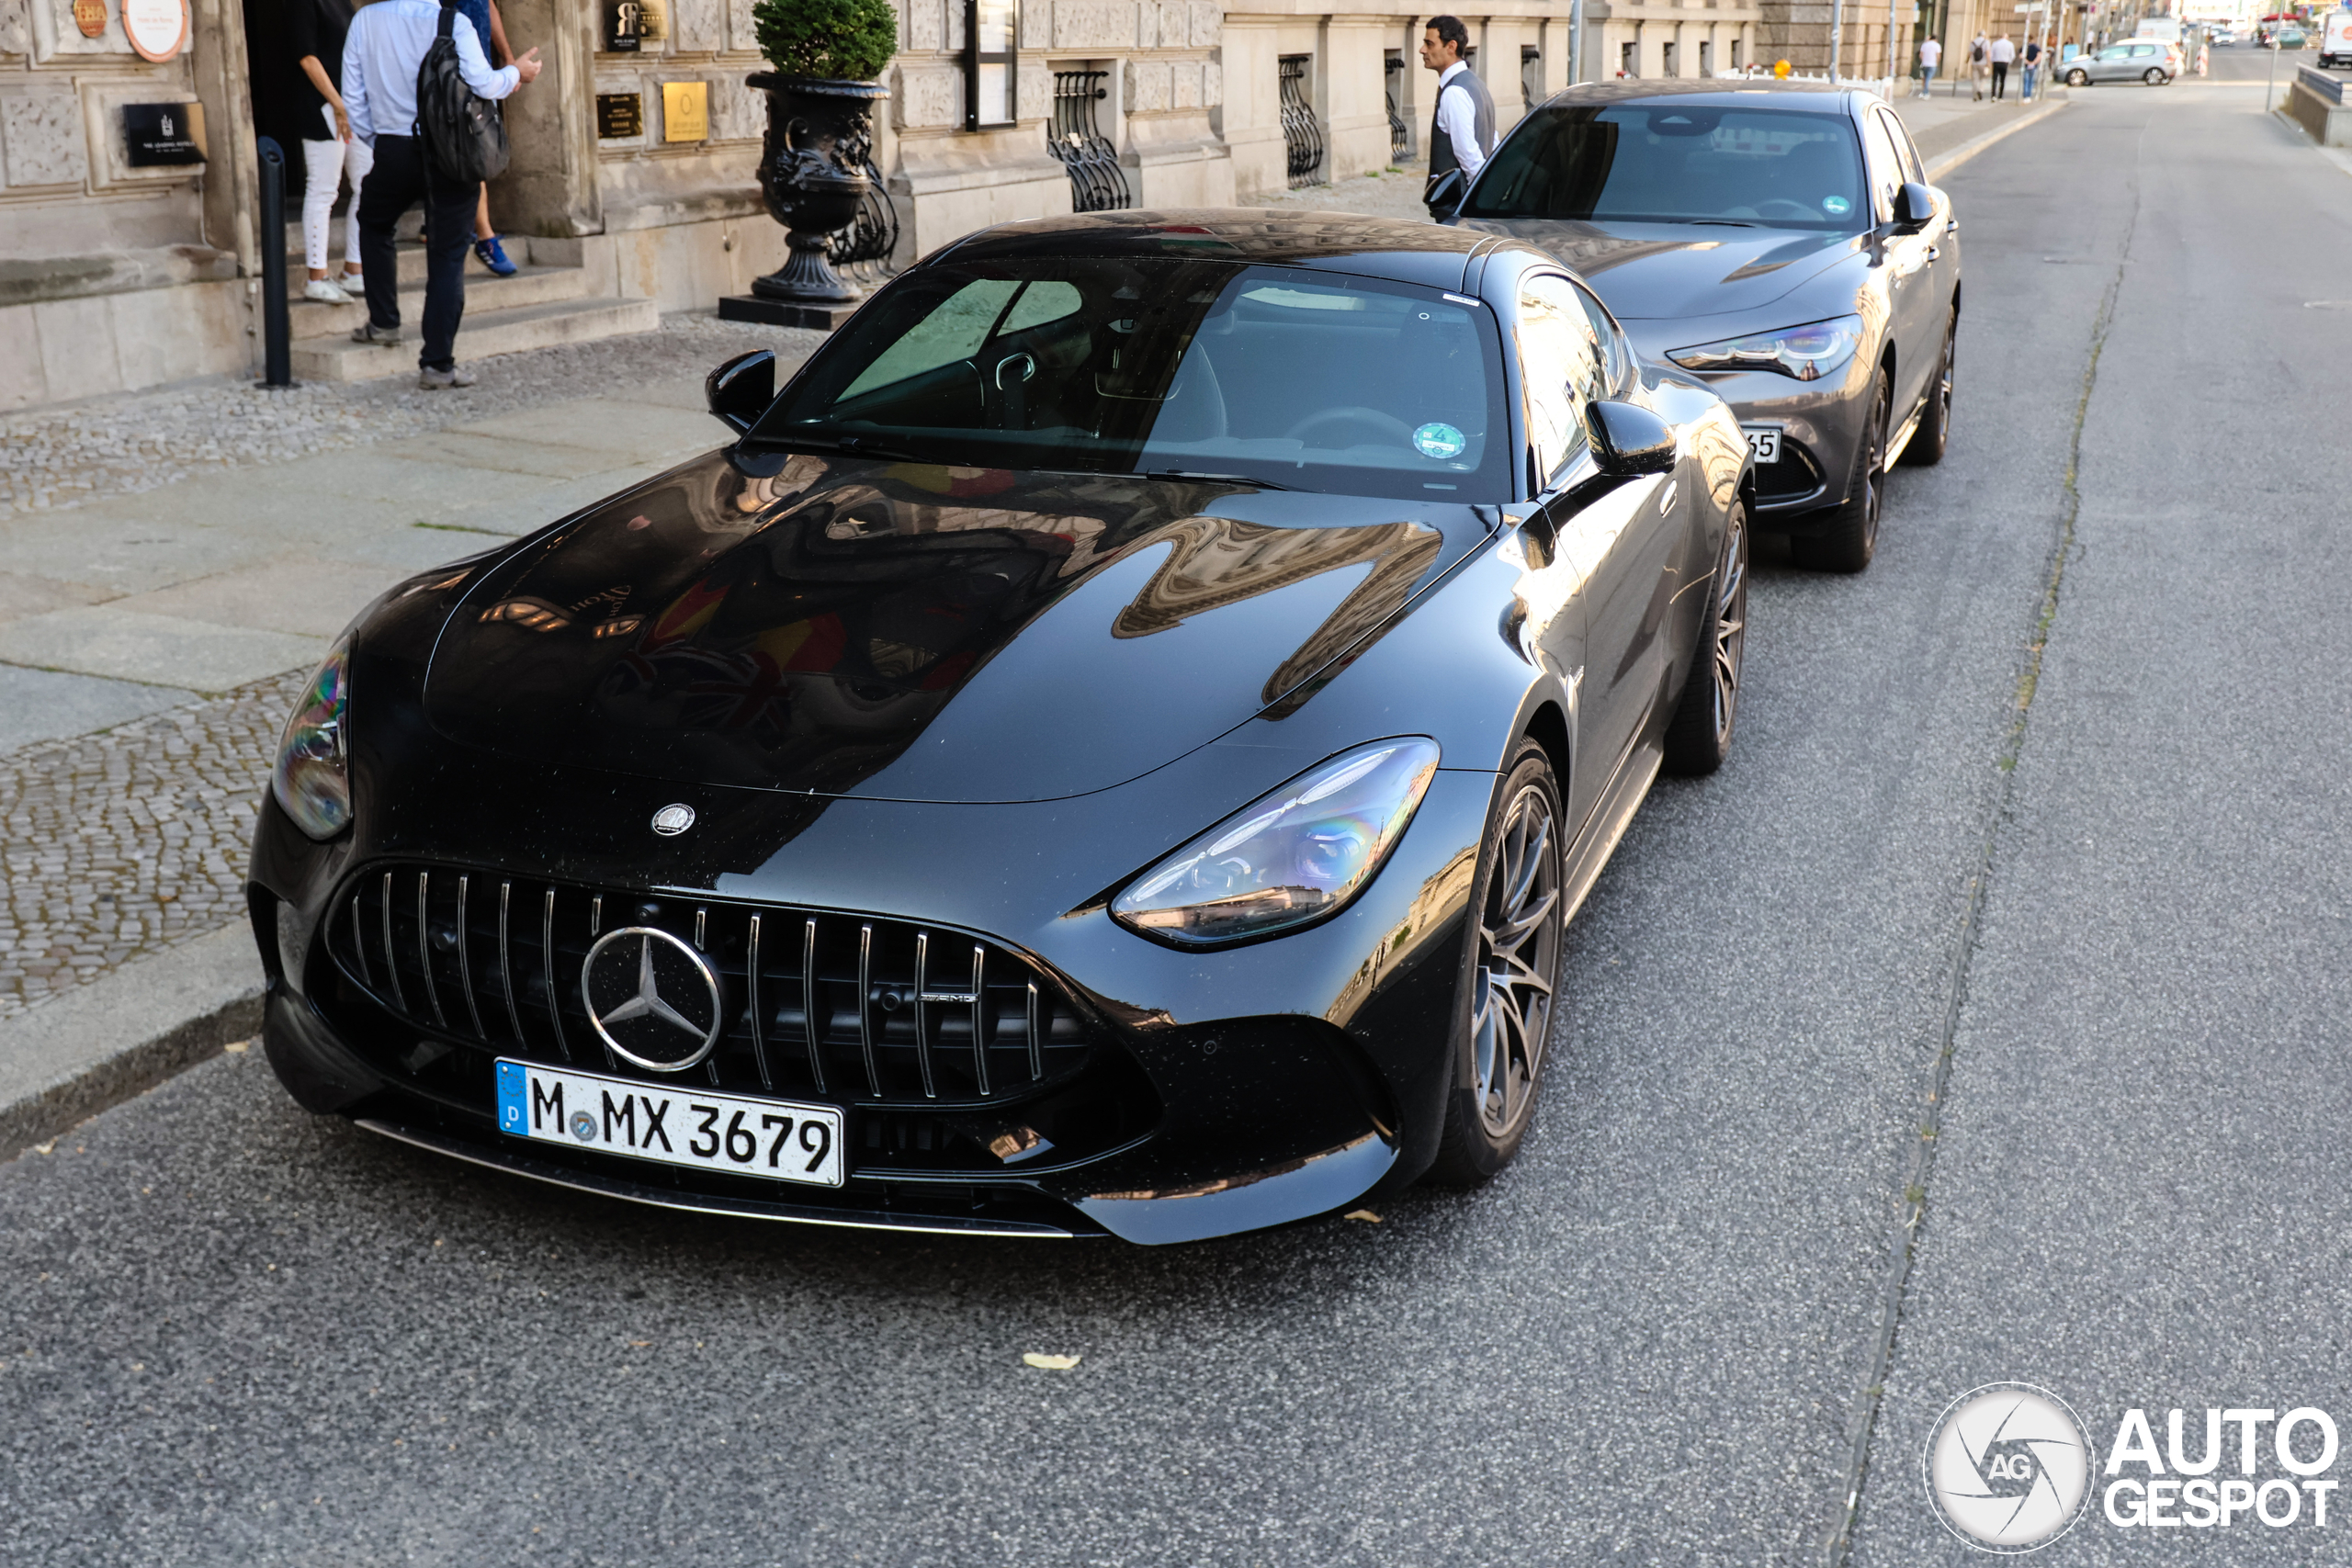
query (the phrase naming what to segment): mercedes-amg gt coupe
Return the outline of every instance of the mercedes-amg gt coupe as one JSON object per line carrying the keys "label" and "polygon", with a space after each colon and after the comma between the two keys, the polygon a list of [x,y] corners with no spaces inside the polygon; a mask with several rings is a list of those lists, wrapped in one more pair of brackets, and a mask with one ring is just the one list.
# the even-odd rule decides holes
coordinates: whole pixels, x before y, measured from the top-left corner
{"label": "mercedes-amg gt coupe", "polygon": [[1420,1179],[1474,1185],[1510,1160],[1531,1124],[1556,1025],[1562,932],[1660,769],[1710,773],[1731,744],[1742,659],[1753,468],[1738,422],[1696,380],[1638,361],[1609,311],[1558,261],[1522,241],[1353,216],[1216,211],[1099,215],[997,227],[950,245],[880,289],[779,389],[771,354],[738,355],[708,379],[725,446],[496,550],[407,581],[367,609],[335,645],[285,731],[251,860],[250,909],[268,974],[266,1055],[297,1101],[413,1145],[538,1180],[680,1210],[912,1231],[1180,1242],[1318,1216]]}

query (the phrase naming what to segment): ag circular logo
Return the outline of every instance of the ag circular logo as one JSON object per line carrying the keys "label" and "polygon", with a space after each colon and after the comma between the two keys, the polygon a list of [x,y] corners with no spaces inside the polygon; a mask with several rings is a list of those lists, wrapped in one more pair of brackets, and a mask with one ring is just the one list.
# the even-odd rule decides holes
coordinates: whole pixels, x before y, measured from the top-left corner
{"label": "ag circular logo", "polygon": [[2080,1518],[2088,1498],[2093,1456],[2086,1432],[2069,1406],[2049,1391],[2027,1383],[2005,1382],[1983,1386],[1961,1396],[1945,1410],[1929,1437],[1923,1459],[1923,1476],[1931,1505],[1945,1526],[1969,1544],[1992,1552],[2013,1554],[2034,1551],[2059,1538]]}
{"label": "ag circular logo", "polygon": [[582,1000],[597,1033],[616,1054],[634,1065],[657,1072],[679,1072],[701,1063],[717,1044],[725,1021],[719,976],[702,953],[670,932],[649,927],[625,927],[604,935],[589,950],[582,968]]}
{"label": "ag circular logo", "polygon": [[681,835],[692,827],[697,816],[691,807],[682,803],[674,803],[663,807],[653,815],[650,826],[657,835],[667,837]]}

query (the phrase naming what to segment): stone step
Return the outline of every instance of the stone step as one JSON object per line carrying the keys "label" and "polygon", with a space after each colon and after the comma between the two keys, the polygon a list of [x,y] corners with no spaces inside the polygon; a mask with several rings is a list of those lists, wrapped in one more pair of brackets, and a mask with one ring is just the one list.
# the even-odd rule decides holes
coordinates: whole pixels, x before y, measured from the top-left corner
{"label": "stone step", "polygon": [[[477,311],[488,312],[584,297],[588,290],[587,273],[581,267],[525,267],[504,279],[484,273],[469,273],[466,279],[466,304],[469,319]],[[341,307],[298,297],[289,305],[290,335],[300,340],[353,329],[367,321],[366,305],[357,299]],[[413,327],[421,321],[425,294],[422,265],[413,283],[404,276],[398,294],[401,321]]]}
{"label": "stone step", "polygon": [[[572,299],[466,315],[457,340],[456,355],[462,365],[489,355],[650,331],[659,326],[659,307],[651,299]],[[415,374],[420,344],[418,319],[404,316],[404,342],[390,346],[353,343],[346,331],[295,341],[291,345],[291,369],[296,378],[346,382]]]}

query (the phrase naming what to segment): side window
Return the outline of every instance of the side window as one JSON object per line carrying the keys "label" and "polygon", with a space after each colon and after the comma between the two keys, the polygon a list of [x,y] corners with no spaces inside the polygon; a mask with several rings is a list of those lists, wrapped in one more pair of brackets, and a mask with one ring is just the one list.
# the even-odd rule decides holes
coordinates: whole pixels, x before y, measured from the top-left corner
{"label": "side window", "polygon": [[1882,108],[1875,112],[1883,121],[1898,155],[1903,180],[1924,185],[1927,181],[1921,161],[1905,126],[1893,111]]}
{"label": "side window", "polygon": [[969,357],[980,347],[1019,286],[1011,280],[985,279],[971,282],[933,308],[928,315],[872,363],[841,395],[841,401]]}
{"label": "side window", "polygon": [[1564,277],[1541,274],[1521,282],[1517,333],[1525,392],[1527,428],[1536,456],[1539,479],[1547,483],[1586,445],[1585,405],[1603,384],[1605,364],[1600,339],[1574,287]]}
{"label": "side window", "polygon": [[1876,219],[1880,222],[1887,221],[1893,217],[1894,193],[1904,177],[1900,160],[1887,130],[1876,113],[1865,117],[1863,124],[1866,159]]}
{"label": "side window", "polygon": [[1576,290],[1579,302],[1592,326],[1600,352],[1602,375],[1591,395],[1596,399],[1619,399],[1631,391],[1638,371],[1630,344],[1598,299],[1580,285]]}

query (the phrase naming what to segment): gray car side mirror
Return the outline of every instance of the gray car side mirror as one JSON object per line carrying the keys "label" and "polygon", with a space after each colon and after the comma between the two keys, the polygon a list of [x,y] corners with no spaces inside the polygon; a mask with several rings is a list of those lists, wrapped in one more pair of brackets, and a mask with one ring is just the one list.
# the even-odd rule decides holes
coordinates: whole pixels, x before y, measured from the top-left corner
{"label": "gray car side mirror", "polygon": [[757,350],[733,356],[710,372],[706,380],[706,395],[709,412],[739,434],[747,432],[773,401],[775,394],[775,364],[773,350]]}
{"label": "gray car side mirror", "polygon": [[1916,233],[1927,227],[1933,215],[1934,198],[1930,188],[1918,183],[1906,182],[1898,188],[1894,201],[1894,225],[1896,231],[1902,233]]}
{"label": "gray car side mirror", "polygon": [[1598,400],[1589,405],[1588,419],[1597,467],[1601,474],[1614,479],[1672,471],[1677,460],[1677,439],[1674,428],[1648,409],[1625,401]]}

